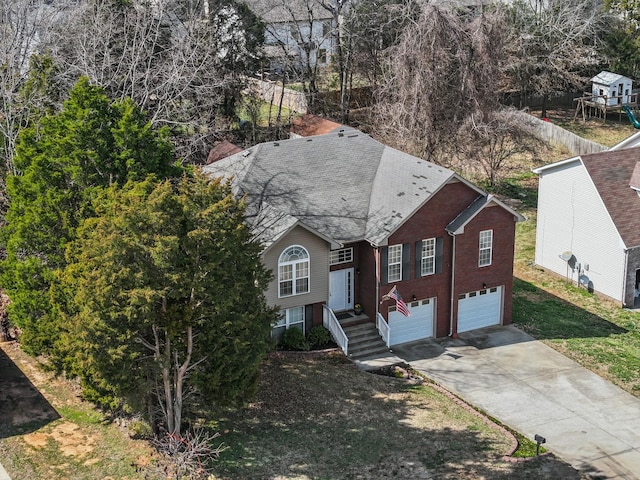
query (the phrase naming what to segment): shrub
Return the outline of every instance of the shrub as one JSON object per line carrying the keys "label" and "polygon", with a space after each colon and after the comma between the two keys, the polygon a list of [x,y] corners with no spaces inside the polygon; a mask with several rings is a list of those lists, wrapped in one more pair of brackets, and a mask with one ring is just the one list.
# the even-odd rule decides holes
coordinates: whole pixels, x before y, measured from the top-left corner
{"label": "shrub", "polygon": [[312,327],[307,337],[308,341],[312,347],[317,347],[322,346],[328,344],[331,340],[330,332],[324,327],[320,325],[315,325],[317,326]]}
{"label": "shrub", "polygon": [[298,328],[294,327],[286,330],[283,335],[281,344],[285,349],[294,350],[302,350],[306,351],[310,349],[309,343],[306,339],[304,334],[302,330]]}

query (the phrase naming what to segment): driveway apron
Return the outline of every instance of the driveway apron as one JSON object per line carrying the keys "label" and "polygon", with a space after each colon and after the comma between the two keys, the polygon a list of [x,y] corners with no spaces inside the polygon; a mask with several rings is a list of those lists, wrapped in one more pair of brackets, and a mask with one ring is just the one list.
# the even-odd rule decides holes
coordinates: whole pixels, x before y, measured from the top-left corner
{"label": "driveway apron", "polygon": [[513,326],[498,326],[461,334],[459,339],[427,340],[393,347],[393,354],[446,388],[532,440],[537,433],[546,439],[545,446],[581,472],[601,478],[640,479],[640,400],[603,379]]}

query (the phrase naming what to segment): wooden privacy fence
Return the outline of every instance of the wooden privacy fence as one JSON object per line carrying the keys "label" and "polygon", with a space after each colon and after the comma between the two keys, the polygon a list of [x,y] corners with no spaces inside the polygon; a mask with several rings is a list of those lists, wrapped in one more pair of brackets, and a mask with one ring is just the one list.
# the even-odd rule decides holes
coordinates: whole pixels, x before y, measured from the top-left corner
{"label": "wooden privacy fence", "polygon": [[285,88],[283,88],[275,82],[255,79],[250,79],[259,93],[261,99],[276,106],[280,105],[281,97],[283,107],[298,113],[307,113],[308,109],[307,105],[307,101],[304,93]]}
{"label": "wooden privacy fence", "polygon": [[534,135],[538,138],[549,143],[556,143],[565,146],[573,155],[580,155],[601,152],[609,148],[600,144],[583,138],[559,126],[547,121],[544,121],[524,112],[518,112],[522,117],[523,125]]}

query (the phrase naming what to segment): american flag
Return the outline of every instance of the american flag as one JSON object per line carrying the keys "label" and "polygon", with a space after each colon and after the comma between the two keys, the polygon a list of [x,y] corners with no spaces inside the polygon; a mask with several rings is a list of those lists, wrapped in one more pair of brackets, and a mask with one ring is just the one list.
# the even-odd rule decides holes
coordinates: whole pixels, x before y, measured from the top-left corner
{"label": "american flag", "polygon": [[396,301],[396,307],[398,311],[402,314],[407,317],[411,316],[409,308],[403,300],[400,294],[397,289],[395,285],[390,292],[383,297],[383,299],[387,299],[391,298]]}

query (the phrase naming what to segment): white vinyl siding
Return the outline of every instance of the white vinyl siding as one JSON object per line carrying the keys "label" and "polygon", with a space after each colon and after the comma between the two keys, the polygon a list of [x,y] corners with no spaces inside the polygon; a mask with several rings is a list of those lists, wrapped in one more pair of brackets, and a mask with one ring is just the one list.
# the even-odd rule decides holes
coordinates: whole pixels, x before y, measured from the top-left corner
{"label": "white vinyl siding", "polygon": [[[266,267],[273,271],[275,278],[269,285],[265,294],[268,304],[272,306],[278,306],[282,309],[290,308],[303,304],[309,304],[326,302],[329,296],[329,244],[303,227],[297,226],[268,249],[263,256]],[[284,297],[279,297],[278,268],[279,255],[290,245],[302,245],[308,252],[310,257],[309,274],[309,293]]]}
{"label": "white vinyl siding", "polygon": [[400,281],[402,278],[402,244],[394,245],[388,247],[388,283]]}
{"label": "white vinyl siding", "polygon": [[436,238],[424,239],[422,243],[421,262],[421,276],[431,275],[435,273],[435,260]]}
{"label": "white vinyl siding", "polygon": [[622,302],[625,265],[624,247],[620,237],[589,176],[580,162],[572,162],[540,174],[537,219],[535,263],[575,282],[578,280],[578,272],[568,268],[568,263],[559,257],[565,252],[571,252],[580,264],[589,264],[589,270],[584,272],[592,283],[595,290]]}
{"label": "white vinyl siding", "polygon": [[493,235],[493,231],[491,230],[480,231],[479,238],[479,260],[478,264],[480,267],[487,266],[491,265],[492,261]]}

